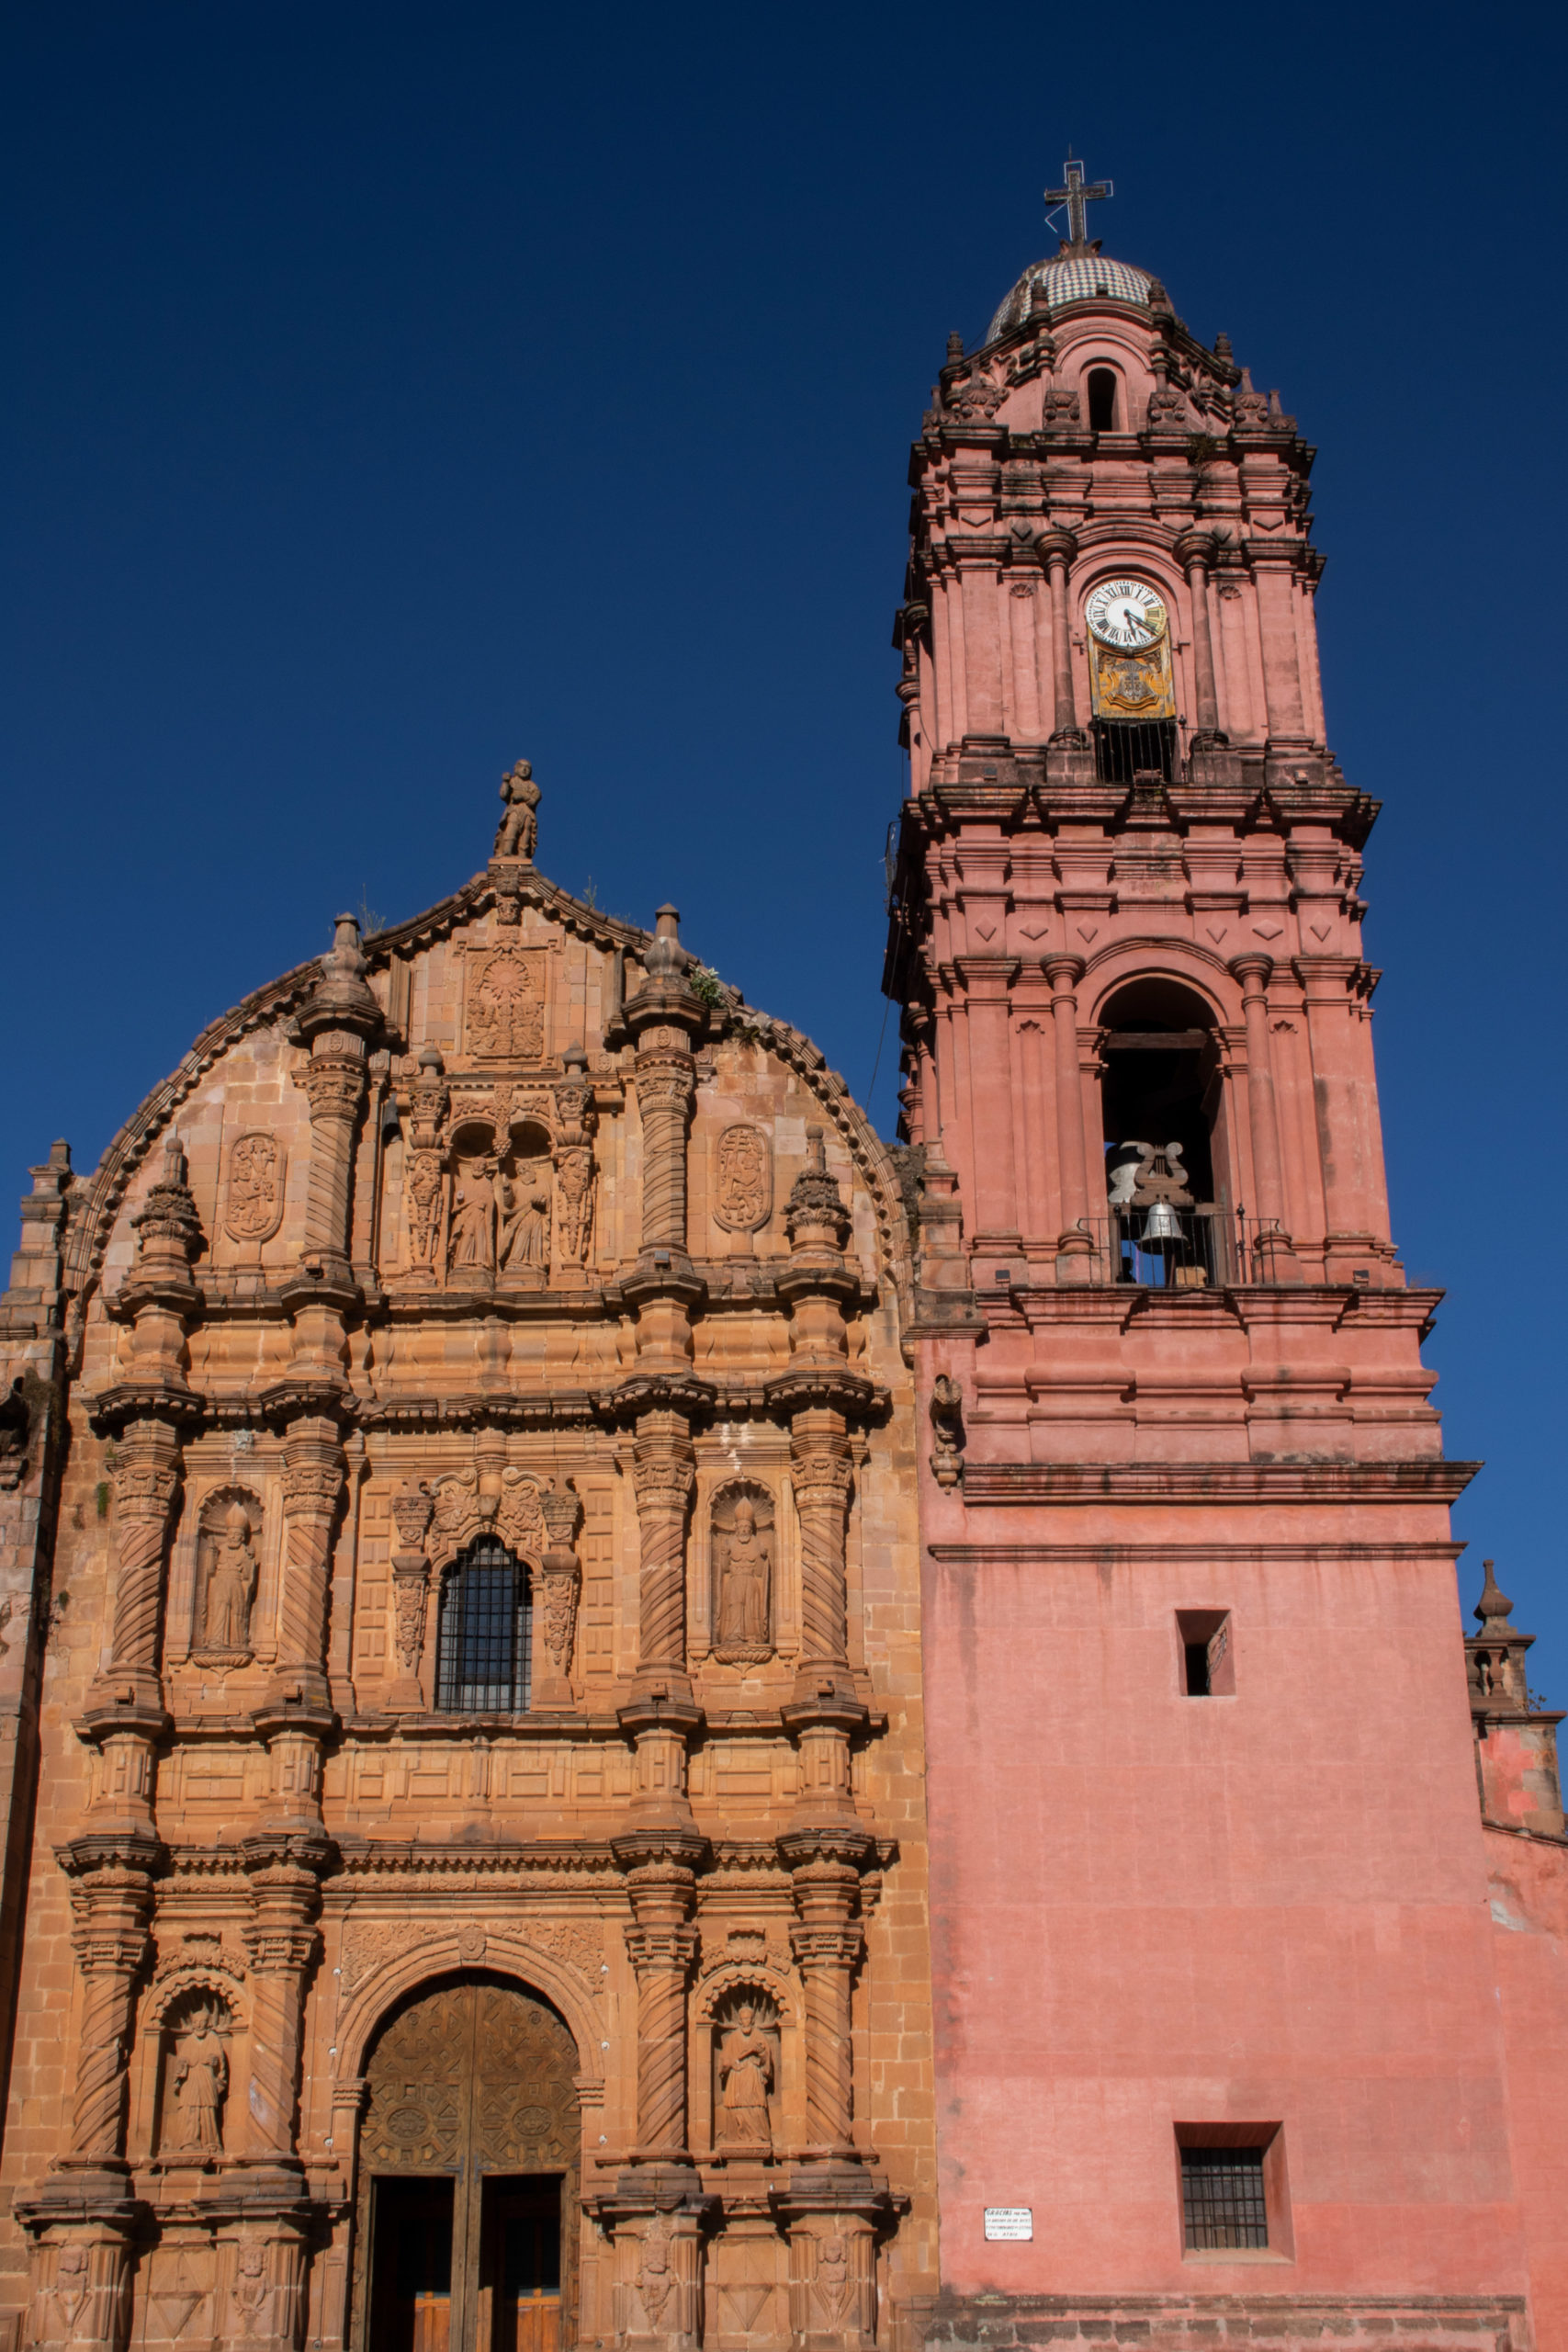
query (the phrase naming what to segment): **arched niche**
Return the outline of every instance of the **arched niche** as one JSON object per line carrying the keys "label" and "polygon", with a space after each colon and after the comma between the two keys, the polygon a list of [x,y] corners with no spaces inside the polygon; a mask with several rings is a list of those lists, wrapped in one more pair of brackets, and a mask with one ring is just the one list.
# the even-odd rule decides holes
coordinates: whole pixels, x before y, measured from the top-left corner
{"label": "arched niche", "polygon": [[[132,2154],[161,2168],[188,2165],[217,2169],[243,2154],[250,2079],[248,2022],[241,1961],[231,1954],[195,1958],[186,1954],[160,1966],[142,1999],[130,2086],[130,2145]],[[197,1946],[219,1943],[217,1936],[193,1939]]]}
{"label": "arched niche", "polygon": [[[729,2159],[766,2160],[800,2143],[805,2135],[804,2075],[795,1993],[787,1974],[767,1962],[749,1957],[725,1963],[704,1978],[694,1999],[689,2093],[694,2146]],[[766,2088],[766,2129],[748,2138],[742,2111],[748,2101],[732,2097],[726,2114],[726,2079],[742,2069],[739,2088],[752,2092],[756,2084],[745,2085],[745,2072],[772,2075]],[[754,2045],[759,2040],[766,2045],[766,2065]],[[742,2019],[747,2009],[752,2014],[749,2027]]]}
{"label": "arched niche", "polygon": [[242,1665],[249,1661],[254,1647],[252,1630],[260,1575],[260,1545],[264,1519],[263,1502],[250,1487],[231,1483],[211,1490],[201,1503],[197,1529],[191,1655],[197,1663],[224,1668]]}

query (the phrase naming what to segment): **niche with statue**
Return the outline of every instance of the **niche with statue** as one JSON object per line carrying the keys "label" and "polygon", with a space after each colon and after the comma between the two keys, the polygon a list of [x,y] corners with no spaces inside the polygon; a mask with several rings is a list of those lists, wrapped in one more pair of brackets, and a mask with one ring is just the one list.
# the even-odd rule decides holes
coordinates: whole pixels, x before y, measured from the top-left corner
{"label": "niche with statue", "polygon": [[261,1501],[246,1488],[224,1487],[209,1496],[203,1504],[198,1523],[195,1658],[201,1664],[222,1668],[243,1666],[252,1657],[251,1621],[255,1600],[259,1566],[256,1544],[263,1520]]}
{"label": "niche with statue", "polygon": [[213,2165],[224,2154],[224,2118],[230,2086],[229,2041],[234,2022],[221,1996],[204,1987],[183,1994],[167,2010],[162,2027],[162,2075],[159,2107],[158,2154],[163,2163]]}
{"label": "niche with statue", "polygon": [[722,1488],[713,1499],[711,1521],[713,1656],[722,1663],[761,1663],[773,1657],[775,1564],[773,1499],[766,1488],[750,1482],[738,1482]]}
{"label": "niche with statue", "polygon": [[713,2070],[712,2101],[713,2141],[716,2153],[767,2157],[775,2148],[781,2067],[780,2013],[772,1996],[762,1988],[744,1984],[730,1987],[714,2011],[712,2026]]}

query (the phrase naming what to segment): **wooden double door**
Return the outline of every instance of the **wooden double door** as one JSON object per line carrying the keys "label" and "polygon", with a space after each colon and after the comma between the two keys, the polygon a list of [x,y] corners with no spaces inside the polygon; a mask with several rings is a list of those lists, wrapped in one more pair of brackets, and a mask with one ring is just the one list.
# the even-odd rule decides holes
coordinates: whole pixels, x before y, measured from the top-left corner
{"label": "wooden double door", "polygon": [[574,2301],[580,2136],[576,2043],[555,2010],[520,1987],[496,1978],[447,1980],[412,1998],[383,2028],[367,2070],[367,2104],[362,2130],[355,2312],[359,2352],[558,2352],[570,2338],[568,2316]]}

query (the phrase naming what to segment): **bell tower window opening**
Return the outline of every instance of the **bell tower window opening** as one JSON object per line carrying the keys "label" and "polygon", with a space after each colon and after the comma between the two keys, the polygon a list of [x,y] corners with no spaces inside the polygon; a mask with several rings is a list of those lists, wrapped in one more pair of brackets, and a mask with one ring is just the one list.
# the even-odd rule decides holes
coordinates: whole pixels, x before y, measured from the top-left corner
{"label": "bell tower window opening", "polygon": [[1205,1288],[1228,1280],[1227,1238],[1216,1198],[1214,1136],[1211,1107],[1215,1098],[1217,1055],[1212,1013],[1201,999],[1174,981],[1154,978],[1129,983],[1115,994],[1104,1010],[1102,1104],[1107,1190],[1118,1279],[1154,1288]]}
{"label": "bell tower window opening", "polygon": [[1115,432],[1118,428],[1119,386],[1115,371],[1108,368],[1095,368],[1089,371],[1086,383],[1088,420],[1090,430],[1096,432]]}
{"label": "bell tower window opening", "polygon": [[1177,728],[1175,719],[1133,721],[1096,718],[1093,723],[1097,779],[1131,786],[1140,774],[1157,774],[1166,783],[1174,779]]}
{"label": "bell tower window opening", "polygon": [[525,1566],[494,1537],[478,1539],[451,1570],[443,1591],[437,1649],[436,1707],[439,1712],[464,1713],[524,1713],[529,1707],[532,1620],[532,1594]]}

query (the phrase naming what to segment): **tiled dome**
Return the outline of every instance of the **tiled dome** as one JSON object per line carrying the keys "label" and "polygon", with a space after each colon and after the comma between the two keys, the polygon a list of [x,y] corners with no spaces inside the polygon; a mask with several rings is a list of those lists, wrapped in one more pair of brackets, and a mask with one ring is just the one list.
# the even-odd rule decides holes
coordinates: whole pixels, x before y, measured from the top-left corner
{"label": "tiled dome", "polygon": [[986,339],[988,343],[1023,321],[1029,311],[1034,285],[1043,288],[1049,308],[1053,312],[1072,302],[1100,295],[1133,303],[1145,304],[1153,279],[1147,272],[1109,257],[1093,254],[1055,257],[1032,266],[1015,284],[993,318]]}

